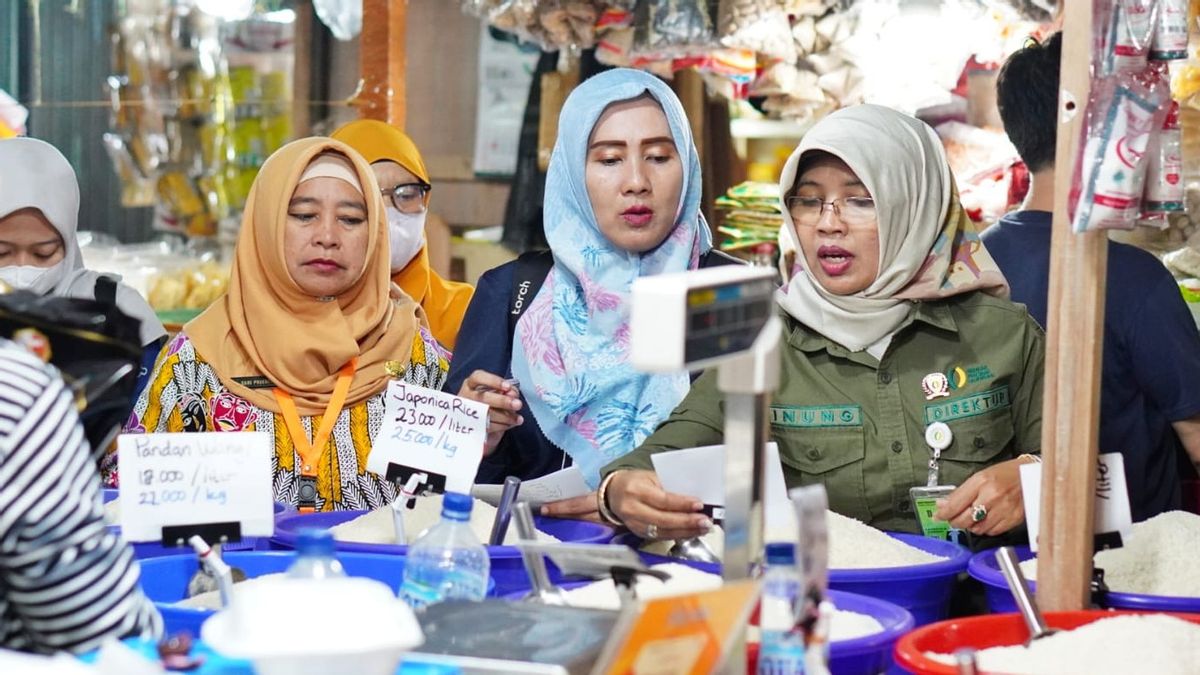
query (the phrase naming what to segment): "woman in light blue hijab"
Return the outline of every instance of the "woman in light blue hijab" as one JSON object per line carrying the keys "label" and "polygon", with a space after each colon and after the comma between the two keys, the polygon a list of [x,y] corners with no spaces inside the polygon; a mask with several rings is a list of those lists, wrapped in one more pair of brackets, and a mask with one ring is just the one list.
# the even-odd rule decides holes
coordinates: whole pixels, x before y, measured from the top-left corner
{"label": "woman in light blue hijab", "polygon": [[[568,98],[560,115],[558,135],[548,171],[544,207],[544,227],[553,263],[536,294],[528,298],[528,272],[539,254],[531,254],[483,275],[464,321],[446,389],[490,405],[489,454],[480,469],[479,482],[500,482],[509,474],[528,480],[574,463],[592,488],[598,484],[599,468],[637,447],[676,406],[689,389],[688,375],[646,375],[629,364],[629,301],[632,283],[639,277],[687,270],[731,260],[712,251],[711,231],[700,213],[701,177],[699,160],[682,105],[666,83],[641,71],[617,68],[584,81]],[[596,518],[596,501],[593,495],[561,503],[545,510],[556,515]],[[505,330],[511,310],[519,312],[514,336]],[[520,414],[527,408],[533,419]]]}

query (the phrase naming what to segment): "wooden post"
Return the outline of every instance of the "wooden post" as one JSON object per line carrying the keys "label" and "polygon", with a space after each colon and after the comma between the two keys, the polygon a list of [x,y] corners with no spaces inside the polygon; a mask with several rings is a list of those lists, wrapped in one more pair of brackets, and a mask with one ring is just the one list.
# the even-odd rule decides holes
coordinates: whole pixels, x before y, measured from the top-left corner
{"label": "wooden post", "polygon": [[406,106],[405,75],[406,20],[407,0],[363,0],[363,26],[360,38],[360,71],[362,82],[357,98],[361,118],[380,120],[404,129]]}
{"label": "wooden post", "polygon": [[292,102],[291,106],[292,126],[289,140],[309,135],[311,131],[311,102],[313,98],[312,75],[312,39],[314,23],[314,11],[311,0],[297,0],[294,5],[295,16],[293,52],[294,56],[292,80]]}
{"label": "wooden post", "polygon": [[1044,460],[1041,509],[1037,595],[1041,608],[1051,611],[1079,610],[1087,606],[1093,550],[1094,491],[1097,448],[1108,241],[1104,231],[1073,234],[1067,214],[1067,203],[1090,87],[1092,2],[1065,2],[1056,160],[1055,187],[1048,306],[1048,326],[1042,444]]}

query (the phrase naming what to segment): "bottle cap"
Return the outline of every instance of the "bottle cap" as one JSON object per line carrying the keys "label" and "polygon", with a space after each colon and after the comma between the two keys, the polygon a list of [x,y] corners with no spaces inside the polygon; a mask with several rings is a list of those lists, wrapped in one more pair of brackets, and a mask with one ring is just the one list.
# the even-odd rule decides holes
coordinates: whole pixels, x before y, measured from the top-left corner
{"label": "bottle cap", "polygon": [[473,499],[470,495],[448,491],[443,495],[442,514],[443,517],[459,520],[466,520],[470,515],[473,505]]}
{"label": "bottle cap", "polygon": [[766,561],[768,565],[794,565],[796,557],[795,544],[790,542],[773,542],[767,544],[765,550],[766,556]]}
{"label": "bottle cap", "polygon": [[299,555],[304,556],[333,556],[335,552],[335,542],[332,534],[328,529],[310,528],[305,528],[298,531],[296,548]]}

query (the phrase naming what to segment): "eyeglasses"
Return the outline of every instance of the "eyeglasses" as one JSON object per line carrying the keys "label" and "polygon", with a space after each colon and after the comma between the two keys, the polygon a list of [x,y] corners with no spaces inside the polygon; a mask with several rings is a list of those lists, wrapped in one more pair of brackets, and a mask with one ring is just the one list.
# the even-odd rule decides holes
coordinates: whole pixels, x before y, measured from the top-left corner
{"label": "eyeglasses", "polygon": [[424,199],[431,189],[431,185],[421,182],[400,184],[390,189],[381,189],[383,196],[389,198],[396,209],[408,213],[419,213],[425,209]]}
{"label": "eyeglasses", "polygon": [[876,219],[875,201],[870,197],[846,197],[826,202],[821,199],[813,197],[794,196],[788,198],[786,202],[790,215],[797,226],[812,226],[819,222],[826,206],[831,207],[835,216],[848,226],[866,225]]}

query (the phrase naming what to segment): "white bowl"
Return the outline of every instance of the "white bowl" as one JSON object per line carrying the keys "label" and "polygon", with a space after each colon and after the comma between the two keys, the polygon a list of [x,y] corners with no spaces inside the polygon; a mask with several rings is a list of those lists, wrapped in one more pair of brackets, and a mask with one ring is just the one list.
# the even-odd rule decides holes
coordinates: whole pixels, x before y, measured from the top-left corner
{"label": "white bowl", "polygon": [[268,579],[238,589],[231,607],[212,616],[201,628],[201,638],[215,650],[227,656],[251,660],[260,675],[317,675],[336,672],[359,673],[366,675],[393,675],[404,653],[423,643],[424,636],[410,608],[395,596],[385,584],[365,578],[348,578],[317,580],[298,580],[284,577]]}

